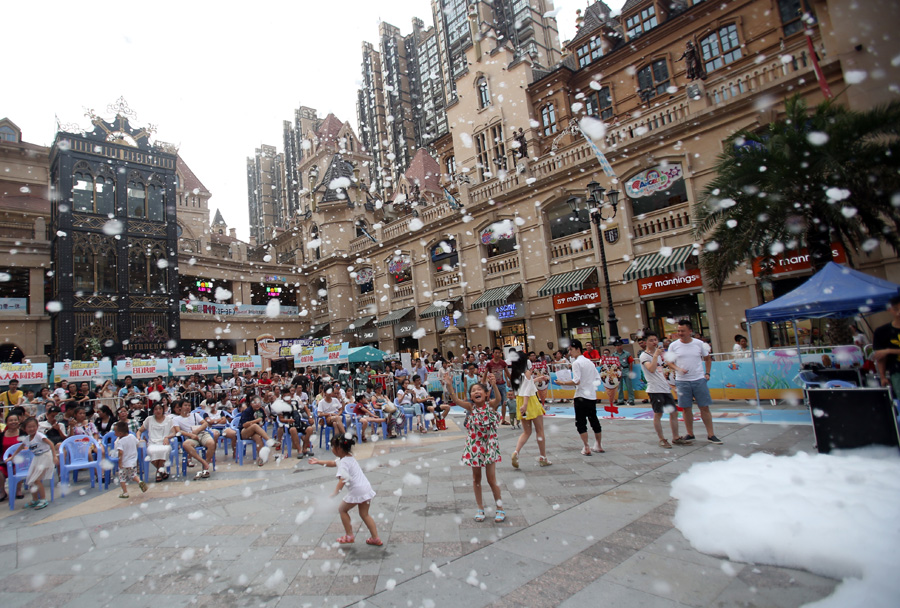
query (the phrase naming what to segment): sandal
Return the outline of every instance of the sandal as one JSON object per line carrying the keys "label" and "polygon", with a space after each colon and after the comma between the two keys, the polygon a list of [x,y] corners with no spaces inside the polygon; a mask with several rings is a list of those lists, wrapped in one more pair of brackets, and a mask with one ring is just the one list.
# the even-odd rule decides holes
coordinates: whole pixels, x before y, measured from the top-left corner
{"label": "sandal", "polygon": [[480,509],[476,511],[476,513],[473,519],[477,522],[483,522],[485,519],[485,513],[483,509]]}
{"label": "sandal", "polygon": [[355,542],[355,537],[351,535],[346,535],[337,539],[337,542],[341,544],[351,544]]}
{"label": "sandal", "polygon": [[156,475],[155,480],[156,483],[162,482],[164,478],[162,473],[158,472]]}
{"label": "sandal", "polygon": [[495,518],[495,522],[497,523],[501,523],[505,521],[506,520],[506,516],[505,511],[501,510],[503,509],[499,509],[496,511]]}
{"label": "sandal", "polygon": [[585,447],[585,448],[582,449],[581,454],[586,456],[590,456],[592,452],[591,452],[590,448]]}
{"label": "sandal", "polygon": [[130,497],[128,493],[123,493],[119,495],[118,498],[122,499],[126,499]]}
{"label": "sandal", "polygon": [[366,544],[376,546],[381,546],[383,545],[383,541],[379,538],[370,538],[366,540]]}
{"label": "sandal", "polygon": [[543,467],[552,465],[552,463],[548,458],[544,457],[539,457],[538,462],[539,466]]}
{"label": "sandal", "polygon": [[36,507],[39,503],[41,501],[37,500],[32,500],[30,503],[26,504],[24,508],[29,509],[27,508],[32,508]]}
{"label": "sandal", "polygon": [[45,499],[37,502],[37,503],[34,507],[35,510],[40,510],[49,506],[49,502]]}
{"label": "sandal", "polygon": [[518,469],[519,467],[519,461],[518,452],[514,451],[511,456],[511,463],[513,467],[513,468]]}

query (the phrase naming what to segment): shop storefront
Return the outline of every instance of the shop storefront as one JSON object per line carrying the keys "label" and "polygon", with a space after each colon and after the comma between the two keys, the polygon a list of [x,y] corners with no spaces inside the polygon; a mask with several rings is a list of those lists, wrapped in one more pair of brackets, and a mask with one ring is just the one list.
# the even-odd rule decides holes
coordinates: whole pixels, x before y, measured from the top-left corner
{"label": "shop storefront", "polygon": [[538,292],[538,296],[552,296],[554,308],[561,344],[568,340],[577,339],[584,343],[589,342],[597,346],[606,344],[604,332],[604,315],[601,305],[601,292],[597,284],[596,268],[590,267],[574,271],[551,276]]}
{"label": "shop storefront", "polygon": [[709,337],[709,322],[706,304],[706,297],[702,290],[703,282],[697,263],[696,251],[692,244],[677,248],[663,248],[660,252],[637,258],[625,273],[624,279],[637,281],[638,292],[644,307],[648,327],[662,337],[671,335],[677,331],[677,323],[681,320],[689,320],[695,331]]}
{"label": "shop storefront", "polygon": [[[774,257],[760,257],[753,260],[753,273],[757,278],[761,304],[775,299],[803,285],[812,273],[808,250],[804,249],[787,252]],[[798,342],[802,345],[822,345],[826,343],[826,321],[822,319],[801,319],[794,322],[765,323],[767,344],[771,347],[792,346]],[[832,258],[835,263],[847,264],[846,252],[840,243],[832,243]],[[799,333],[799,338],[794,336]]]}
{"label": "shop storefront", "polygon": [[520,282],[487,290],[472,304],[472,309],[476,310],[481,308],[486,309],[487,315],[495,317],[501,324],[500,330],[493,330],[493,346],[506,349],[512,347],[527,349],[527,329],[524,305],[522,301],[522,291]]}
{"label": "shop storefront", "polygon": [[456,296],[443,300],[438,300],[429,306],[419,315],[420,319],[434,319],[439,338],[439,351],[445,354],[449,351],[458,354],[467,347],[467,341],[465,329],[466,325],[466,319],[461,296]]}
{"label": "shop storefront", "polygon": [[374,323],[379,328],[391,326],[393,330],[393,349],[387,349],[397,353],[402,353],[404,352],[414,354],[418,352],[419,348],[418,340],[412,336],[416,329],[417,325],[414,315],[415,307],[407,307],[392,312]]}
{"label": "shop storefront", "polygon": [[375,315],[362,317],[354,322],[348,327],[341,331],[345,340],[350,340],[354,346],[369,346],[378,347],[378,330],[374,323]]}

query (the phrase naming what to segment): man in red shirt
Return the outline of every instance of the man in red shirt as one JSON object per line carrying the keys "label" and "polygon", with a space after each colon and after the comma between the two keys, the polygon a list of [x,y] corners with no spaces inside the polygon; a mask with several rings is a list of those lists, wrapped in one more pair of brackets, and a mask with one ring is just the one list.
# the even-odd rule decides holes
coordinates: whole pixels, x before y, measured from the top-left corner
{"label": "man in red shirt", "polygon": [[589,359],[595,361],[600,359],[601,355],[599,351],[594,348],[590,342],[585,342],[585,348],[583,352],[584,356]]}
{"label": "man in red shirt", "polygon": [[501,425],[510,425],[506,418],[507,398],[507,371],[508,365],[503,359],[503,353],[501,348],[495,347],[493,350],[493,358],[487,362],[485,368],[487,373],[491,373],[495,376],[497,389],[499,390],[501,402]]}

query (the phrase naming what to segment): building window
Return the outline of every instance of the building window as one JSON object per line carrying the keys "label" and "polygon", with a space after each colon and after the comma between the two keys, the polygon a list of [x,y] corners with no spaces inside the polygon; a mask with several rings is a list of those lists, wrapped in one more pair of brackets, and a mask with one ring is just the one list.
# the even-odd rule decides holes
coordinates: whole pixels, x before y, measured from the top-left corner
{"label": "building window", "polygon": [[73,250],[73,290],[88,293],[113,293],[117,291],[117,276],[116,249],[113,241],[97,235],[88,235],[84,233],[79,233],[74,237]]}
{"label": "building window", "polygon": [[610,88],[606,86],[599,91],[593,92],[585,98],[585,110],[587,115],[597,117],[605,120],[613,117],[613,110],[611,98]]}
{"label": "building window", "polygon": [[129,254],[129,292],[136,294],[167,294],[167,265],[160,262],[166,259],[164,248],[160,245],[148,245],[144,248],[139,244],[132,244]]}
{"label": "building window", "polygon": [[660,59],[643,68],[638,71],[638,82],[641,99],[646,101],[658,95],[665,93],[669,85],[669,75],[665,59]]}
{"label": "building window", "polygon": [[151,182],[148,188],[147,205],[147,219],[154,221],[165,221],[165,189],[162,183],[156,182]]}
{"label": "building window", "polygon": [[557,132],[556,116],[554,104],[550,103],[543,107],[541,110],[543,133],[545,136],[553,134]]}
{"label": "building window", "polygon": [[657,26],[658,22],[654,6],[650,5],[638,13],[626,19],[626,27],[628,40],[635,38]]}
{"label": "building window", "polygon": [[492,104],[488,85],[486,78],[482,77],[477,80],[477,86],[479,102],[479,107],[484,108]]}
{"label": "building window", "polygon": [[9,142],[18,143],[18,139],[16,131],[7,125],[2,125],[4,126],[0,126],[0,141],[5,141]]}
{"label": "building window", "polygon": [[779,0],[778,3],[784,36],[788,36],[804,30],[804,24],[802,18],[803,13],[802,0]]}
{"label": "building window", "polygon": [[512,221],[505,220],[491,225],[481,231],[480,236],[481,242],[486,248],[486,257],[490,258],[510,253],[516,250],[517,240]]}
{"label": "building window", "polygon": [[455,270],[460,262],[455,239],[444,239],[431,248],[431,258],[435,272],[446,272]]}
{"label": "building window", "polygon": [[142,219],[146,218],[146,189],[143,183],[136,180],[129,180],[127,187],[127,212],[129,217]]}
{"label": "building window", "polygon": [[490,132],[493,154],[493,163],[497,170],[506,170],[506,156],[503,129],[502,124],[498,123],[490,128]]}
{"label": "building window", "polygon": [[579,68],[583,68],[603,56],[602,55],[602,38],[598,36],[593,38],[586,44],[576,49],[576,52]]}
{"label": "building window", "polygon": [[98,175],[95,184],[95,205],[96,213],[106,215],[115,215],[115,178],[111,175]]}
{"label": "building window", "polygon": [[487,137],[485,133],[480,133],[475,136],[476,150],[476,161],[480,176],[481,181],[484,181],[494,176],[491,170],[488,150]]}
{"label": "building window", "polygon": [[730,24],[713,33],[701,40],[701,48],[706,72],[709,73],[719,68],[734,62],[742,57],[742,52],[738,38],[736,25]]}
{"label": "building window", "polygon": [[577,214],[573,213],[570,207],[564,199],[548,207],[546,211],[547,220],[550,230],[551,239],[556,239],[578,234],[590,229],[591,223],[589,211],[586,209],[581,209]]}
{"label": "building window", "polygon": [[311,250],[312,248],[311,254],[314,260],[320,260],[321,256],[321,241],[319,235],[319,228],[314,224],[310,231],[310,241],[309,246]]}
{"label": "building window", "polygon": [[85,171],[75,173],[73,177],[73,203],[75,211],[93,213],[94,209],[94,204],[93,200],[94,194],[94,183],[93,176]]}
{"label": "building window", "polygon": [[393,278],[393,282],[398,285],[408,282],[412,280],[411,261],[409,255],[403,254],[392,258],[388,260],[388,272]]}
{"label": "building window", "polygon": [[446,173],[451,180],[456,173],[456,164],[454,155],[450,155],[446,157]]}

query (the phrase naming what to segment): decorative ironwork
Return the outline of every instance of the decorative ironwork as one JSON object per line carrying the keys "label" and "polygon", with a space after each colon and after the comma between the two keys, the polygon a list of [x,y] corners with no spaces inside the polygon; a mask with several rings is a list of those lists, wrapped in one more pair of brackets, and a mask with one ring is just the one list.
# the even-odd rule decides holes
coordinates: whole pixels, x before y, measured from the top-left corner
{"label": "decorative ironwork", "polygon": [[154,143],[154,147],[159,151],[172,154],[177,155],[179,151],[179,146],[175,144],[167,142],[156,140]]}
{"label": "decorative ironwork", "polygon": [[83,134],[84,130],[81,126],[76,123],[72,122],[64,123],[60,121],[58,115],[55,115],[55,118],[58,132],[63,132],[75,134]]}
{"label": "decorative ironwork", "polygon": [[73,212],[72,216],[73,226],[79,228],[84,228],[98,230],[102,230],[108,219],[107,217],[87,215],[77,212]]}
{"label": "decorative ironwork", "polygon": [[581,134],[580,129],[574,121],[569,124],[569,126],[559,132],[557,136],[554,139],[551,145],[551,153],[555,153],[559,147],[559,143],[562,138],[567,135],[571,135],[576,136]]}
{"label": "decorative ironwork", "polygon": [[129,298],[131,308],[156,309],[161,309],[169,307],[169,298],[166,296],[141,296],[131,295]]}
{"label": "decorative ironwork", "polygon": [[115,116],[118,115],[124,116],[131,119],[137,120],[137,115],[135,111],[131,109],[127,101],[124,96],[120,96],[116,101],[108,105],[106,109],[107,113]]}
{"label": "decorative ironwork", "polygon": [[132,331],[130,343],[152,343],[154,344],[165,343],[169,340],[169,335],[167,329],[168,320],[166,314],[152,313],[139,313],[132,316]]}
{"label": "decorative ironwork", "polygon": [[76,296],[74,299],[74,308],[88,308],[115,309],[119,308],[115,297],[96,295],[91,295],[89,296]]}
{"label": "decorative ironwork", "polygon": [[607,243],[611,244],[615,244],[619,239],[620,234],[618,226],[614,226],[612,227],[608,227],[604,232],[604,237]]}
{"label": "decorative ironwork", "polygon": [[151,223],[149,222],[130,219],[128,222],[128,233],[133,234],[139,234],[153,236],[166,236],[166,228],[165,224]]}
{"label": "decorative ironwork", "polygon": [[91,343],[96,340],[102,344],[111,340],[117,343],[117,324],[115,315],[108,315],[98,318],[92,313],[77,313],[74,315],[75,327],[75,344],[76,353],[87,351]]}

